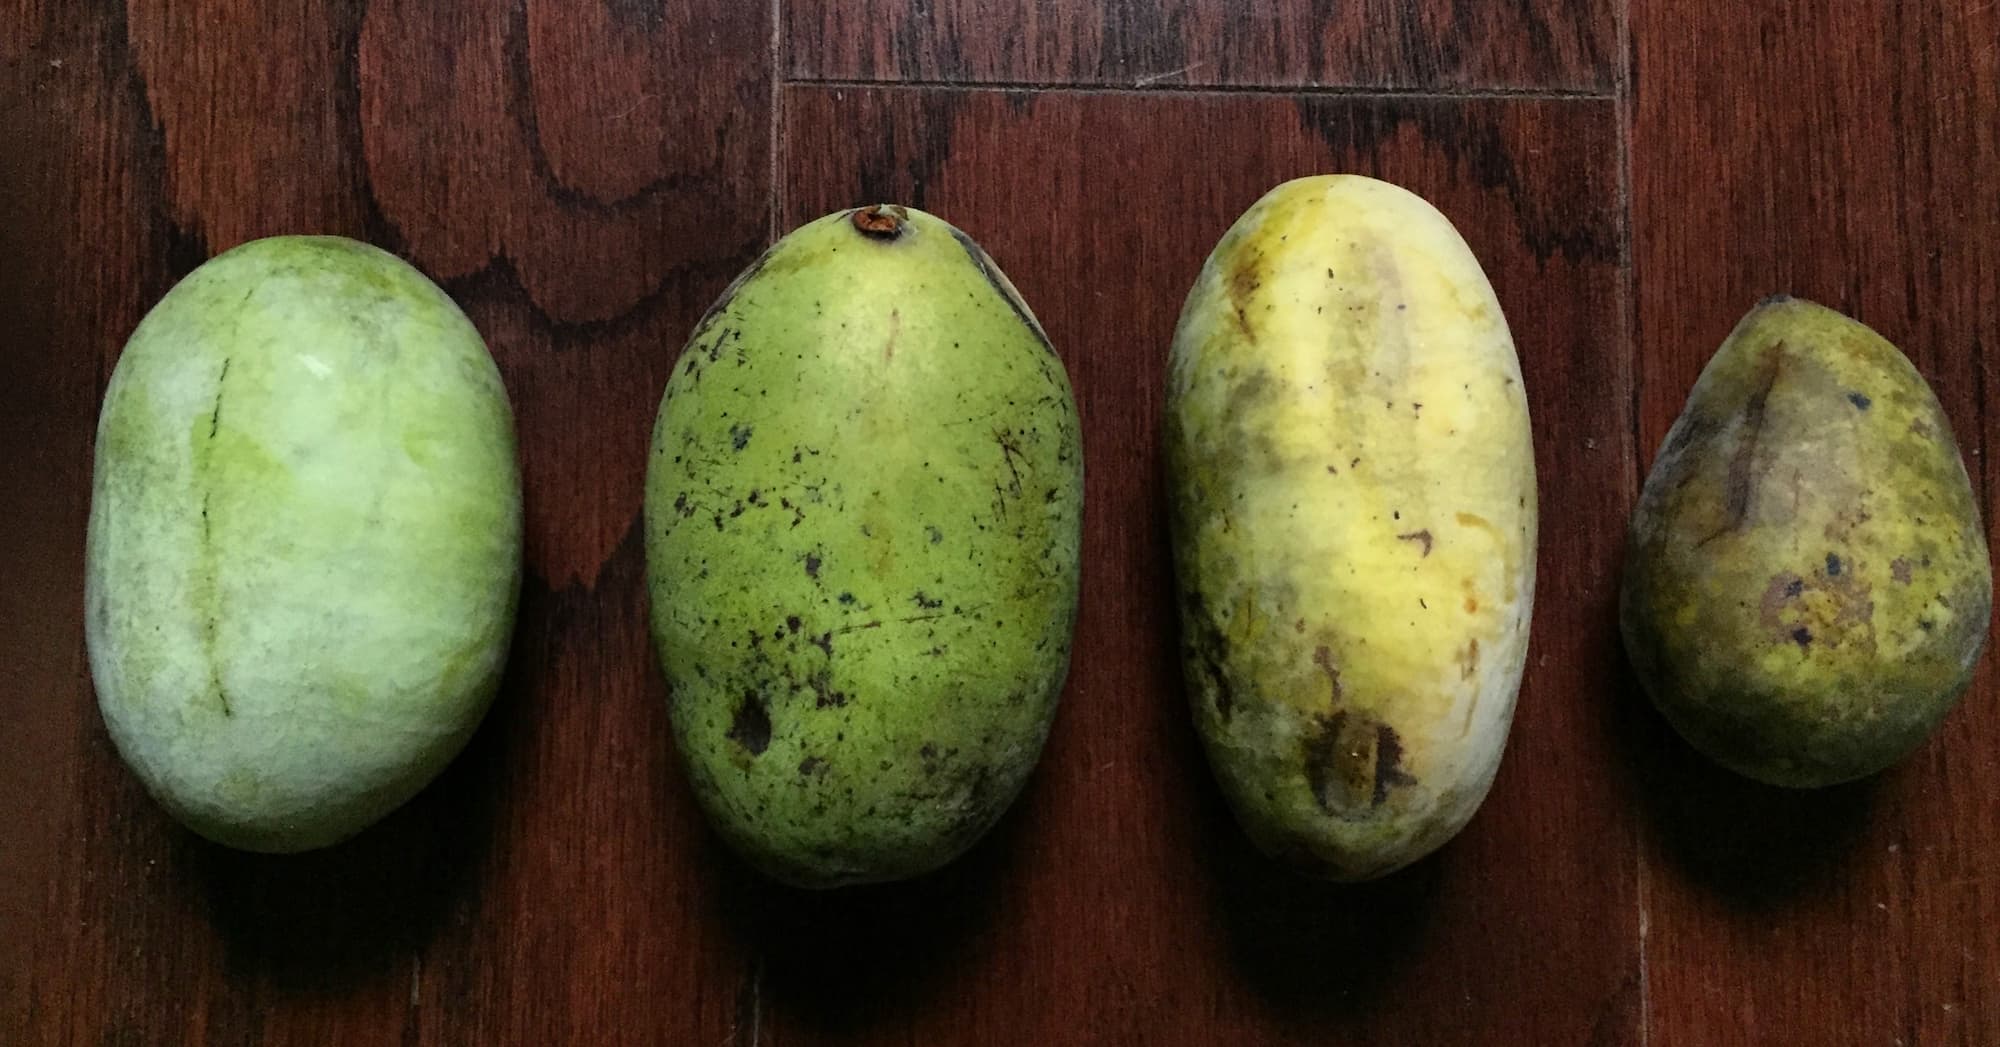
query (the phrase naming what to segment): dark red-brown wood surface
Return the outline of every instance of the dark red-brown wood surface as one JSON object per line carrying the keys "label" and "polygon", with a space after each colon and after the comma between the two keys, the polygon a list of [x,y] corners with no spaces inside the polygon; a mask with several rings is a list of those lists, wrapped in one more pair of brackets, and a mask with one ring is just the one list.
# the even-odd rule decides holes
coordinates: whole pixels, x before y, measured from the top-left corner
{"label": "dark red-brown wood surface", "polygon": [[[1993,4],[1757,4],[1651,0],[1320,2],[817,0],[656,2],[0,0],[0,735],[0,1044],[1067,1044],[1071,1043],[2000,1044],[2000,723],[1990,671],[1914,759],[1869,784],[1802,795],[1752,787],[1704,764],[1643,703],[1619,650],[1613,614],[1624,512],[1696,369],[1754,299],[1784,289],[1854,312],[1903,346],[1937,387],[1983,492],[1992,486],[1985,373],[2000,336],[2000,14]],[[1044,761],[1015,811],[963,862],[909,885],[813,895],[763,885],[704,829],[673,755],[646,630],[637,519],[648,429],[669,365],[698,313],[776,233],[832,208],[890,198],[939,212],[983,241],[1041,315],[1076,384],[1089,458],[1085,593],[1072,674]],[[105,377],[142,312],[193,265],[245,239],[280,232],[343,232],[400,252],[451,290],[487,337],[515,400],[527,494],[529,576],[503,694],[468,750],[412,804],[346,846],[289,859],[240,855],[192,838],[154,807],[109,746],[83,663],[80,578],[92,432]],[[1482,258],[1514,329],[1534,409],[1543,525],[1534,647],[1506,764],[1479,818],[1435,858],[1372,886],[1335,887],[1292,878],[1255,856],[1228,818],[1195,743],[1177,676],[1157,443],[1165,348],[1186,287],[1228,221],[1278,180],[1338,169],[1389,177],[1436,201]]]}

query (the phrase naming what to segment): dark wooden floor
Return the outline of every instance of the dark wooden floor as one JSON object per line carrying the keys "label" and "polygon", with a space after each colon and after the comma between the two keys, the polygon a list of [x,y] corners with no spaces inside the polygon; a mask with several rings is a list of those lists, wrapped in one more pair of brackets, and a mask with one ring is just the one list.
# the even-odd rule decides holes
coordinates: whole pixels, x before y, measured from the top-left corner
{"label": "dark wooden floor", "polygon": [[[1752,301],[1783,289],[1853,312],[1906,349],[1938,389],[1982,492],[1994,487],[1986,377],[2000,357],[2000,8],[1989,2],[1758,4],[1727,0],[1266,1],[818,0],[644,2],[0,0],[0,820],[0,1041],[9,1044],[1069,1044],[1073,1043],[2000,1044],[2000,716],[1990,667],[1934,740],[1904,766],[1866,784],[1804,795],[1754,788],[1700,762],[1637,697],[1612,619],[1623,515],[1696,370]],[[984,242],[1043,317],[1076,383],[1090,457],[1085,601],[1064,708],[1031,789],[993,837],[944,874],[902,887],[807,896],[758,883],[704,829],[673,757],[644,619],[638,516],[645,440],[670,363],[697,314],[776,233],[832,208],[890,198],[938,211]],[[206,256],[254,236],[305,230],[361,236],[405,255],[451,290],[486,335],[515,398],[527,492],[529,574],[506,688],[470,749],[420,799],[349,845],[300,858],[246,857],[195,840],[153,807],[109,747],[83,666],[80,559],[95,409],[123,340],[156,297]],[[1255,857],[1228,819],[1194,743],[1174,667],[1157,443],[1164,353],[1180,302],[1205,253],[1236,213],[1282,178],[1332,170],[1388,176],[1439,203],[1485,263],[1512,324],[1529,382],[1542,486],[1541,598],[1521,708],[1499,782],[1473,826],[1436,857],[1378,885],[1338,888],[1291,879]]]}

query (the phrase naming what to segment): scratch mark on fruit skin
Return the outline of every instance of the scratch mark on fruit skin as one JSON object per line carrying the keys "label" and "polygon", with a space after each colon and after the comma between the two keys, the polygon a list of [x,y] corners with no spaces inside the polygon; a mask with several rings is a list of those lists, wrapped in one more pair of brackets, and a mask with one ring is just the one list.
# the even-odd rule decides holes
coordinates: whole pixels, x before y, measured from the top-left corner
{"label": "scratch mark on fruit skin", "polygon": [[1728,463],[1725,484],[1725,521],[1722,527],[1696,544],[1699,549],[1722,535],[1742,530],[1749,518],[1754,500],[1756,478],[1753,474],[1766,425],[1768,397],[1779,378],[1787,360],[1787,345],[1779,340],[1768,349],[1764,358],[1759,385],[1746,403],[1742,427],[1735,450]]}
{"label": "scratch mark on fruit skin", "polygon": [[224,357],[219,368],[204,453],[197,461],[202,489],[200,568],[198,599],[203,620],[201,641],[209,677],[209,688],[225,718],[233,718],[233,710],[222,682],[218,646],[220,625],[218,565],[210,511],[213,493],[205,467],[218,434],[226,381],[232,358]]}
{"label": "scratch mark on fruit skin", "polygon": [[897,341],[901,331],[901,323],[900,310],[892,307],[888,327],[888,332],[883,351],[883,359],[885,364],[892,362],[894,357]]}
{"label": "scratch mark on fruit skin", "polygon": [[1422,546],[1421,557],[1427,557],[1431,554],[1433,546],[1433,537],[1428,528],[1416,531],[1397,535],[1398,540],[1420,542]]}

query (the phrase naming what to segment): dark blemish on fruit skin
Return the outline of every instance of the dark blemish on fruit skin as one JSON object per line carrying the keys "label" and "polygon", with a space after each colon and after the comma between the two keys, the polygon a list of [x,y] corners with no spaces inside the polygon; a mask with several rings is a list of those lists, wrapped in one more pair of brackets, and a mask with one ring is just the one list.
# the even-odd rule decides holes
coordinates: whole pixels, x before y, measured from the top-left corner
{"label": "dark blemish on fruit skin", "polygon": [[1825,572],[1830,577],[1837,577],[1841,575],[1844,568],[1844,564],[1839,556],[1833,553],[1828,553],[1825,562]]}
{"label": "dark blemish on fruit skin", "polygon": [[804,559],[805,572],[810,578],[818,580],[822,561],[818,555],[809,552]]}
{"label": "dark blemish on fruit skin", "polygon": [[1771,577],[1761,597],[1759,606],[1761,622],[1776,636],[1788,635],[1788,631],[1782,620],[1782,613],[1787,602],[1800,596],[1804,589],[1804,580],[1796,574],[1780,573]]}
{"label": "dark blemish on fruit skin", "polygon": [[1329,679],[1331,690],[1330,700],[1337,704],[1344,696],[1339,671],[1333,659],[1329,646],[1322,644],[1315,648],[1313,656],[1314,664],[1322,670]]}
{"label": "dark blemish on fruit skin", "polygon": [[808,683],[815,695],[815,707],[820,709],[846,706],[849,696],[833,688],[831,684],[830,670],[824,667],[817,670],[808,677]]}
{"label": "dark blemish on fruit skin", "polygon": [[1794,629],[1791,635],[1792,640],[1803,650],[1809,650],[1813,639],[1811,632],[1808,628],[1802,626]]}
{"label": "dark blemish on fruit skin", "polygon": [[837,598],[837,602],[843,605],[852,605],[856,600],[855,596],[850,592],[843,591]]}
{"label": "dark blemish on fruit skin", "polygon": [[1480,646],[1477,638],[1471,638],[1459,659],[1462,680],[1471,680],[1477,673],[1480,655]]}
{"label": "dark blemish on fruit skin", "polygon": [[815,638],[810,641],[814,646],[820,647],[827,657],[831,658],[832,652],[832,631],[827,631],[822,633],[819,637]]}
{"label": "dark blemish on fruit skin", "polygon": [[1303,762],[1307,783],[1323,812],[1338,817],[1351,817],[1385,804],[1392,788],[1416,784],[1400,763],[1403,751],[1398,734],[1391,728],[1360,714],[1338,711],[1315,719],[1316,728],[1307,737]]}
{"label": "dark blemish on fruit skin", "polygon": [[785,619],[786,628],[789,632],[795,634],[799,632],[802,626],[801,618],[796,615],[790,615]]}
{"label": "dark blemish on fruit skin", "polygon": [[942,533],[940,529],[934,525],[926,525],[926,532],[929,543],[933,545],[939,544],[942,540]]}
{"label": "dark blemish on fruit skin", "polygon": [[1910,584],[1912,580],[1912,565],[1907,558],[1899,557],[1892,560],[1891,571],[1893,580],[1901,584]]}
{"label": "dark blemish on fruit skin", "polygon": [[1186,642],[1189,658],[1198,659],[1213,689],[1212,703],[1217,717],[1225,724],[1230,722],[1233,712],[1234,700],[1223,665],[1227,657],[1228,641],[1205,614],[1202,600],[1198,594],[1187,592],[1182,595],[1185,619],[1192,624]]}
{"label": "dark blemish on fruit skin", "polygon": [[1427,557],[1431,553],[1433,545],[1433,537],[1427,529],[1397,535],[1398,540],[1421,542],[1422,546],[1422,556]]}
{"label": "dark blemish on fruit skin", "polygon": [[799,763],[798,773],[803,777],[821,775],[825,773],[827,764],[825,760],[817,756],[808,756]]}
{"label": "dark blemish on fruit skin", "polygon": [[1234,702],[1233,694],[1218,656],[1214,651],[1203,653],[1204,668],[1209,676],[1214,689],[1213,705],[1218,718],[1226,724],[1232,719]]}
{"label": "dark blemish on fruit skin", "polygon": [[1759,386],[1746,403],[1742,428],[1736,448],[1729,461],[1725,483],[1725,511],[1727,519],[1722,528],[1697,543],[1697,548],[1724,534],[1741,530],[1750,516],[1757,478],[1753,474],[1766,421],[1768,397],[1783,369],[1786,359],[1786,345],[1781,341],[1772,345],[1766,352]]}
{"label": "dark blemish on fruit skin", "polygon": [[1336,792],[1345,777],[1341,759],[1341,741],[1347,717],[1346,712],[1336,712],[1316,719],[1317,728],[1307,736],[1303,763],[1308,786],[1322,810],[1330,814],[1341,815],[1343,806]]}
{"label": "dark blemish on fruit skin", "polygon": [[752,426],[738,423],[731,426],[729,433],[733,449],[740,452],[745,449],[753,433]]}
{"label": "dark blemish on fruit skin", "polygon": [[1403,770],[1400,763],[1402,750],[1398,733],[1386,724],[1377,725],[1375,782],[1371,805],[1380,807],[1386,800],[1391,787],[1413,785],[1416,780]]}
{"label": "dark blemish on fruit skin", "polygon": [[939,599],[931,599],[922,591],[917,591],[913,597],[914,601],[921,609],[932,610],[943,606],[943,601]]}
{"label": "dark blemish on fruit skin", "polygon": [[1872,404],[1871,399],[1865,395],[1859,392],[1851,392],[1847,395],[1847,399],[1857,408],[1863,411],[1868,411]]}
{"label": "dark blemish on fruit skin", "polygon": [[739,703],[726,736],[753,756],[761,755],[768,747],[771,738],[772,726],[763,697],[755,691],[746,691]]}

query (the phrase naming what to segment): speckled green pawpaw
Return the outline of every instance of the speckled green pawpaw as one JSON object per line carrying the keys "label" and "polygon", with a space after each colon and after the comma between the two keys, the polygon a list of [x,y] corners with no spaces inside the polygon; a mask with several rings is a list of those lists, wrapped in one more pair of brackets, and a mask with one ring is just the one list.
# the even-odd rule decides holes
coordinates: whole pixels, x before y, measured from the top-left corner
{"label": "speckled green pawpaw", "polygon": [[783,882],[816,887],[900,879],[936,869],[966,849],[994,823],[1022,788],[1042,748],[1067,669],[1078,594],[1082,467],[1078,419],[1065,371],[1030,311],[988,256],[957,228],[921,211],[886,205],[829,215],[789,234],[737,280],[699,325],[672,372],[655,429],[647,483],[645,536],[654,640],[669,681],[673,732],[698,799],[722,837],[754,866]]}
{"label": "speckled green pawpaw", "polygon": [[1384,875],[1435,850],[1464,826],[1484,799],[1502,757],[1525,661],[1535,581],[1537,508],[1528,408],[1512,339],[1480,264],[1444,216],[1407,190],[1363,176],[1323,176],[1290,181],[1266,194],[1221,238],[1190,292],[1174,338],[1167,396],[1166,433],[1186,680],[1195,721],[1220,785],[1243,828],[1263,850],[1309,873],[1347,881]]}
{"label": "speckled green pawpaw", "polygon": [[1891,343],[1855,320],[1801,299],[1768,299],[1745,317],[1704,369],[1656,460],[1632,519],[1621,603],[1624,640],[1643,685],[1664,715],[1698,750],[1743,775],[1786,787],[1823,786],[1873,774],[1914,750],[1956,703],[1982,650],[1991,608],[1991,570],[1977,503],[1947,421],[1925,380]]}
{"label": "speckled green pawpaw", "polygon": [[100,413],[87,550],[86,640],[98,698],[112,741],[154,796],[187,826],[219,842],[257,851],[298,851],[338,842],[405,802],[446,765],[485,714],[506,658],[521,564],[521,509],[511,413],[498,371],[474,327],[440,289],[395,256],[341,237],[284,236],[255,241],[211,259],[171,290],[139,325],[120,357]]}

